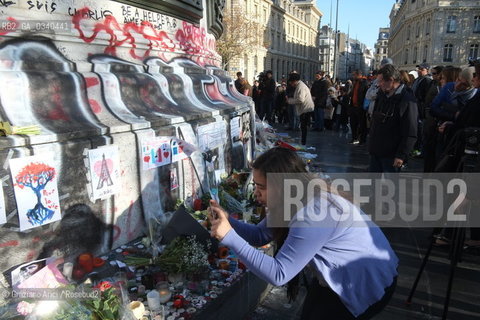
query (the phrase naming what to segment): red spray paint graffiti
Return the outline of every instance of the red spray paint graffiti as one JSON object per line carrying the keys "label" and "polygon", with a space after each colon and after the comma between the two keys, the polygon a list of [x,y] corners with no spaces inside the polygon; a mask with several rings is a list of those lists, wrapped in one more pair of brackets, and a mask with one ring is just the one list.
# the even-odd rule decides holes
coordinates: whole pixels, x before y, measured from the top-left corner
{"label": "red spray paint graffiti", "polygon": [[95,114],[97,114],[101,113],[102,109],[100,105],[97,101],[93,99],[90,99],[88,100],[92,110]]}
{"label": "red spray paint graffiti", "polygon": [[113,242],[117,241],[119,238],[121,234],[121,228],[119,226],[115,225],[113,225]]}
{"label": "red spray paint graffiti", "polygon": [[181,50],[188,54],[194,55],[198,55],[209,58],[213,58],[216,57],[215,50],[215,41],[211,40],[212,39],[207,40],[206,34],[206,30],[193,25],[183,21],[183,28],[178,30],[175,36]]}
{"label": "red spray paint graffiti", "polygon": [[[37,236],[33,237],[30,242],[26,241],[21,242],[17,240],[12,240],[1,243],[0,244],[0,248],[14,247],[23,246],[29,248],[27,247],[32,247],[42,243],[40,242],[52,236],[54,236],[54,232],[52,231],[47,231]],[[38,256],[39,252],[39,250],[35,249],[30,249],[29,251],[24,254],[24,258],[23,261],[30,261],[34,259]]]}
{"label": "red spray paint graffiti", "polygon": [[[104,52],[111,55],[116,55],[116,48],[125,44],[131,44],[130,55],[136,59],[142,59],[147,58],[153,48],[159,48],[165,50],[173,51],[175,47],[172,40],[168,36],[166,32],[162,31],[158,31],[154,29],[151,23],[144,21],[139,25],[132,22],[120,25],[113,16],[105,16],[104,21],[95,23],[92,34],[87,36],[81,25],[81,20],[88,19],[89,8],[84,8],[76,12],[72,19],[72,23],[79,33],[82,40],[89,43],[96,39],[99,33],[103,31],[109,35],[108,45]],[[134,34],[139,35],[150,42],[147,45],[148,48],[143,55],[136,54],[137,43]]]}
{"label": "red spray paint graffiti", "polygon": [[[72,18],[73,27],[79,32],[79,38],[86,42],[90,43],[96,39],[100,33],[104,32],[109,35],[108,44],[104,51],[105,54],[116,56],[116,52],[117,48],[123,45],[130,45],[130,54],[132,58],[142,60],[150,56],[153,49],[162,50],[156,54],[167,62],[165,53],[186,54],[193,57],[197,63],[203,65],[207,63],[216,65],[219,56],[215,51],[215,39],[207,39],[207,33],[204,27],[201,28],[183,21],[182,29],[177,30],[174,42],[165,31],[156,30],[153,24],[147,21],[142,21],[140,25],[133,22],[121,24],[111,15],[105,15],[102,21],[95,22],[90,35],[81,24],[82,20],[89,20],[90,8],[84,8],[77,11]],[[141,45],[146,45],[147,49],[141,54],[138,53],[138,42],[140,37],[149,42]]]}
{"label": "red spray paint graffiti", "polygon": [[100,82],[98,78],[90,77],[86,77],[85,79],[87,88],[98,85]]}
{"label": "red spray paint graffiti", "polygon": [[9,241],[1,243],[0,244],[0,248],[9,247],[14,247],[19,245],[19,242],[16,240],[11,240],[13,241]]}
{"label": "red spray paint graffiti", "polygon": [[206,84],[205,86],[207,95],[208,95],[210,99],[218,101],[221,101],[228,104],[231,103],[231,102],[226,99],[221,93],[218,88],[217,85],[213,84]]}
{"label": "red spray paint graffiti", "polygon": [[143,219],[139,218],[138,218],[136,223],[134,227],[132,219],[134,202],[132,200],[131,202],[128,211],[125,223],[126,230],[122,230],[121,226],[115,225],[113,227],[114,234],[113,237],[113,242],[117,241],[120,237],[122,233],[122,231],[126,231],[127,241],[130,241],[134,239],[138,234],[139,229],[143,226]]}
{"label": "red spray paint graffiti", "polygon": [[54,120],[59,120],[70,121],[70,117],[65,111],[63,107],[63,103],[62,98],[63,94],[63,89],[61,85],[55,80],[49,87],[49,93],[53,107],[55,107],[48,111],[48,118]]}

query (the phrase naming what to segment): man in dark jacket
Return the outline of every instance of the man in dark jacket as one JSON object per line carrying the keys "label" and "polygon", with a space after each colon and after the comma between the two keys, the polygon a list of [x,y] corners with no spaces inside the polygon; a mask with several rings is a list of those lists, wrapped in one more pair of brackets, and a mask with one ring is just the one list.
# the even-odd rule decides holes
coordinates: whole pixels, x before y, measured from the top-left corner
{"label": "man in dark jacket", "polygon": [[430,113],[430,106],[434,99],[440,91],[441,86],[440,81],[441,73],[443,69],[443,66],[436,66],[431,69],[432,80],[425,99],[425,118],[423,128],[423,152],[422,152],[424,160],[424,172],[433,172],[436,164],[436,151],[438,132],[437,121]]}
{"label": "man in dark jacket", "polygon": [[349,114],[350,116],[350,122],[352,133],[352,139],[349,143],[356,144],[364,144],[366,141],[367,132],[366,119],[366,112],[363,107],[365,96],[368,89],[368,83],[361,70],[357,70],[353,72],[354,80],[353,85],[351,92],[351,105]]}
{"label": "man in dark jacket", "polygon": [[391,64],[387,64],[378,71],[378,82],[380,90],[377,97],[372,117],[368,149],[370,154],[370,172],[398,172],[406,160],[413,148],[417,138],[417,128],[418,110],[415,98],[412,91],[408,87],[401,83],[401,76],[399,70]]}
{"label": "man in dark jacket", "polygon": [[[299,129],[300,120],[298,115],[296,112],[295,106],[287,103],[287,110],[289,121],[289,127],[286,129],[296,131]],[[291,83],[287,82],[287,85],[285,93],[286,93],[286,99],[291,98],[295,95],[294,94],[296,88],[291,85]],[[292,70],[289,74],[289,75],[299,73],[295,70]]]}
{"label": "man in dark jacket", "polygon": [[326,106],[328,94],[328,89],[331,85],[330,81],[325,78],[325,74],[322,70],[315,73],[315,80],[312,85],[311,90],[311,95],[315,105],[314,110],[314,126],[313,131],[324,131],[324,110]]}
{"label": "man in dark jacket", "polygon": [[429,75],[430,65],[427,63],[423,63],[417,66],[418,78],[414,82],[412,88],[414,94],[417,100],[417,106],[419,110],[419,117],[422,121],[425,117],[425,112],[427,107],[430,107],[426,103],[427,94],[431,86],[432,79]]}
{"label": "man in dark jacket", "polygon": [[269,122],[274,122],[273,115],[273,106],[275,95],[276,87],[276,83],[273,78],[273,74],[271,70],[265,71],[265,76],[263,80],[262,93],[262,117],[260,118],[264,118]]}
{"label": "man in dark jacket", "polygon": [[426,111],[429,106],[427,106],[426,101],[428,91],[431,86],[432,79],[429,74],[430,69],[430,65],[427,63],[423,63],[417,66],[418,78],[414,82],[412,88],[414,94],[417,100],[417,104],[419,116],[418,123],[418,133],[417,142],[415,146],[415,156],[421,156],[423,148],[423,123],[426,115]]}

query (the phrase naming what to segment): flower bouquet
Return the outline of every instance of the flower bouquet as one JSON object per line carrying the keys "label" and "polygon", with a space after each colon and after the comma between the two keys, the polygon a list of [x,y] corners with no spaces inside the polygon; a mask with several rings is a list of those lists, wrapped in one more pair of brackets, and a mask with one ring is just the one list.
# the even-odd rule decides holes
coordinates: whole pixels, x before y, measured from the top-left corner
{"label": "flower bouquet", "polygon": [[188,236],[186,237],[177,237],[169,244],[155,262],[164,271],[170,273],[184,273],[189,274],[201,273],[207,270],[209,266],[208,255],[209,248],[205,248],[201,243],[196,240],[196,236]]}
{"label": "flower bouquet", "polygon": [[159,266],[163,271],[172,274],[193,274],[202,273],[209,268],[208,253],[210,250],[211,243],[207,242],[207,248],[198,241],[195,235],[190,236],[181,236],[177,237],[169,243],[158,257],[128,255],[124,260],[125,263],[132,266],[145,266],[154,264]]}

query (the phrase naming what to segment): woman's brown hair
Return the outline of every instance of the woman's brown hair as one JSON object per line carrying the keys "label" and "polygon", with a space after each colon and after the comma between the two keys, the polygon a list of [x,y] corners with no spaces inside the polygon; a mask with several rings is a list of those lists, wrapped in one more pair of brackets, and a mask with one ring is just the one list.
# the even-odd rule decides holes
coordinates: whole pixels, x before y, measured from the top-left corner
{"label": "woman's brown hair", "polygon": [[[288,149],[279,147],[275,147],[267,151],[258,157],[252,164],[252,168],[260,171],[266,179],[268,173],[283,173],[287,174],[291,173],[300,174],[296,176],[301,179],[309,178],[310,175],[303,160],[297,155],[295,151]],[[274,228],[271,228],[276,246],[275,255],[278,251],[282,246],[288,235],[289,228],[285,227],[278,227]],[[300,273],[290,280],[287,285],[287,296],[290,301],[294,301],[299,291]]]}
{"label": "woman's brown hair", "polygon": [[461,71],[461,68],[456,67],[452,66],[447,66],[442,70],[441,75],[443,81],[444,79],[445,83],[454,82],[456,81]]}

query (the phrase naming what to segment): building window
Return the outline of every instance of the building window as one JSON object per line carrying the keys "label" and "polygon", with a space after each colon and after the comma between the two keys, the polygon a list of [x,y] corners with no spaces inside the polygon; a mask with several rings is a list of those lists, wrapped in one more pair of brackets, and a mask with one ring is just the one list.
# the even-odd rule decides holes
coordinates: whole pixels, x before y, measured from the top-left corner
{"label": "building window", "polygon": [[428,53],[428,45],[425,45],[424,49],[423,58],[423,62],[426,62],[427,61]]}
{"label": "building window", "polygon": [[405,55],[404,64],[407,64],[408,62],[409,53],[409,49],[406,49],[405,51]]}
{"label": "building window", "polygon": [[477,44],[472,44],[471,46],[470,44],[469,57],[471,59],[472,59],[476,60],[478,57],[479,45]]}
{"label": "building window", "polygon": [[414,48],[413,59],[413,63],[417,63],[418,51],[418,47],[416,47]]}
{"label": "building window", "polygon": [[480,16],[475,16],[474,19],[473,33],[480,33]]}
{"label": "building window", "polygon": [[377,48],[377,54],[380,54],[380,48]]}
{"label": "building window", "polygon": [[446,32],[449,33],[454,33],[456,32],[456,28],[457,18],[456,16],[448,16],[447,21],[447,27]]}
{"label": "building window", "polygon": [[407,35],[406,40],[410,40],[411,27],[410,24],[407,28]]}
{"label": "building window", "polygon": [[420,23],[417,23],[416,30],[416,38],[419,38],[420,34],[420,28],[421,30]]}
{"label": "building window", "polygon": [[451,44],[447,44],[444,46],[443,61],[446,62],[452,62],[453,49],[453,45]]}
{"label": "building window", "polygon": [[387,48],[383,48],[383,53],[386,54],[387,52]]}
{"label": "building window", "polygon": [[426,21],[425,30],[425,34],[428,35],[430,34],[431,23],[431,19],[429,17]]}

